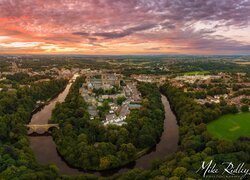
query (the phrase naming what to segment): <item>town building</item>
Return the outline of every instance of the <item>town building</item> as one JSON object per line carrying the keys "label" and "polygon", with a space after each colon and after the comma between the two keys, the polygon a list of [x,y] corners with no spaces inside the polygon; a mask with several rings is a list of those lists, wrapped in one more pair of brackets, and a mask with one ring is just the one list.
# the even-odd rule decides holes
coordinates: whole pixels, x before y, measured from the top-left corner
{"label": "town building", "polygon": [[120,74],[112,73],[104,73],[104,74],[97,72],[99,73],[91,74],[87,75],[86,78],[86,82],[88,89],[98,89],[103,88],[101,89],[107,90],[113,88],[115,86],[120,87],[121,76]]}

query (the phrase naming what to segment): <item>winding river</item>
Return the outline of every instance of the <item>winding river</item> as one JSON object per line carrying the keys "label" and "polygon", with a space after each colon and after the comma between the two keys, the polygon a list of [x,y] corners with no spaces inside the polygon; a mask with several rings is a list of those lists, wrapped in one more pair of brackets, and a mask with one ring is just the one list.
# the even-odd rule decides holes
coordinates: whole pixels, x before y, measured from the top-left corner
{"label": "winding river", "polygon": [[[58,153],[56,149],[56,146],[51,136],[29,136],[30,145],[34,153],[36,158],[39,163],[44,165],[49,164],[55,164],[58,168],[60,174],[72,175],[76,175],[84,173],[92,173],[97,175],[106,176],[110,176],[116,173],[125,172],[133,168],[142,168],[146,169],[151,167],[151,162],[155,159],[163,159],[168,155],[176,151],[178,147],[178,137],[179,139],[178,131],[178,127],[175,115],[171,110],[168,100],[165,96],[162,95],[162,102],[164,106],[165,113],[164,130],[160,139],[158,143],[150,152],[131,163],[125,166],[116,169],[98,172],[90,171],[85,171],[72,167],[65,162]],[[49,104],[45,106],[39,111],[35,113],[32,117],[30,124],[47,124],[52,112],[57,102],[63,102],[67,95],[72,84],[71,82],[66,86],[65,90],[52,100],[51,100]]]}

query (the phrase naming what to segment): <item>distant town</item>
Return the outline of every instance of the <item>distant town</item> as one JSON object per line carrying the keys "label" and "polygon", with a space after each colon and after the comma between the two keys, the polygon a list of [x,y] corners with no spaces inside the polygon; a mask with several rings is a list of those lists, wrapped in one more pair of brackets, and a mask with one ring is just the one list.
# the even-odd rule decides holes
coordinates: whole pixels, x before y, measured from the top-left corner
{"label": "distant town", "polygon": [[[140,106],[141,96],[136,87],[137,82],[156,83],[163,84],[167,81],[171,82],[172,85],[176,87],[181,88],[186,92],[192,94],[196,94],[196,102],[200,104],[211,103],[220,103],[222,100],[229,104],[234,105],[239,109],[250,99],[250,95],[246,95],[238,92],[239,90],[244,91],[250,91],[250,83],[247,74],[243,72],[232,73],[222,72],[217,72],[212,74],[207,72],[199,72],[185,73],[181,75],[166,75],[132,74],[128,77],[124,77],[124,75],[119,73],[119,70],[101,69],[94,69],[88,68],[84,69],[76,68],[69,68],[71,69],[52,67],[52,68],[44,66],[45,70],[39,71],[33,71],[32,68],[22,68],[22,61],[12,62],[11,60],[11,65],[8,71],[4,71],[0,72],[0,78],[1,86],[0,90],[16,91],[11,84],[5,83],[7,76],[22,73],[26,74],[30,77],[42,77],[33,83],[50,81],[51,78],[59,79],[61,78],[69,80],[76,73],[86,76],[86,81],[79,90],[80,93],[83,98],[89,105],[88,110],[91,115],[91,119],[95,118],[98,114],[98,106],[102,106],[103,102],[107,102],[110,109],[106,115],[104,124],[108,124],[112,123],[118,125],[122,125],[130,111],[130,109],[139,108]],[[122,99],[122,104],[117,104],[117,99]],[[15,57],[7,57],[7,59],[19,59]],[[169,69],[165,67],[165,71],[169,73]],[[34,62],[39,61],[39,59],[33,59]],[[238,65],[239,60],[235,61]],[[28,85],[19,85],[22,86],[30,86]],[[221,85],[225,86],[222,89]]]}

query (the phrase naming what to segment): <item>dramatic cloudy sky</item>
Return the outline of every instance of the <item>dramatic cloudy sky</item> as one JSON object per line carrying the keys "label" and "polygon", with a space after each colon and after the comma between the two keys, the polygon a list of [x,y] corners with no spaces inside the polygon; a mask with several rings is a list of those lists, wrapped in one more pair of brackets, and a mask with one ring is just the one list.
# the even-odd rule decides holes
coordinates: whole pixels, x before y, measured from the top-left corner
{"label": "dramatic cloudy sky", "polygon": [[250,0],[0,0],[0,53],[43,53],[47,54],[51,53],[98,54],[158,54],[166,53],[191,54],[250,54]]}

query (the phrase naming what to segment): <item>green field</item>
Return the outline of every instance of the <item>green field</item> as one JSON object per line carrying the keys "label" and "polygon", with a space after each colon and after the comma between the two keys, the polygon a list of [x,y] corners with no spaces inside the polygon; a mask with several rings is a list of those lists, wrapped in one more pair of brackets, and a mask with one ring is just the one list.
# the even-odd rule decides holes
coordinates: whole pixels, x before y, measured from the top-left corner
{"label": "green field", "polygon": [[185,72],[184,75],[205,75],[211,73],[208,71],[194,71],[190,72]]}
{"label": "green field", "polygon": [[250,112],[245,112],[247,113],[232,114],[223,116],[214,121],[210,123],[209,123],[207,127],[209,132],[216,137],[221,139],[234,140],[241,136],[250,136]]}

